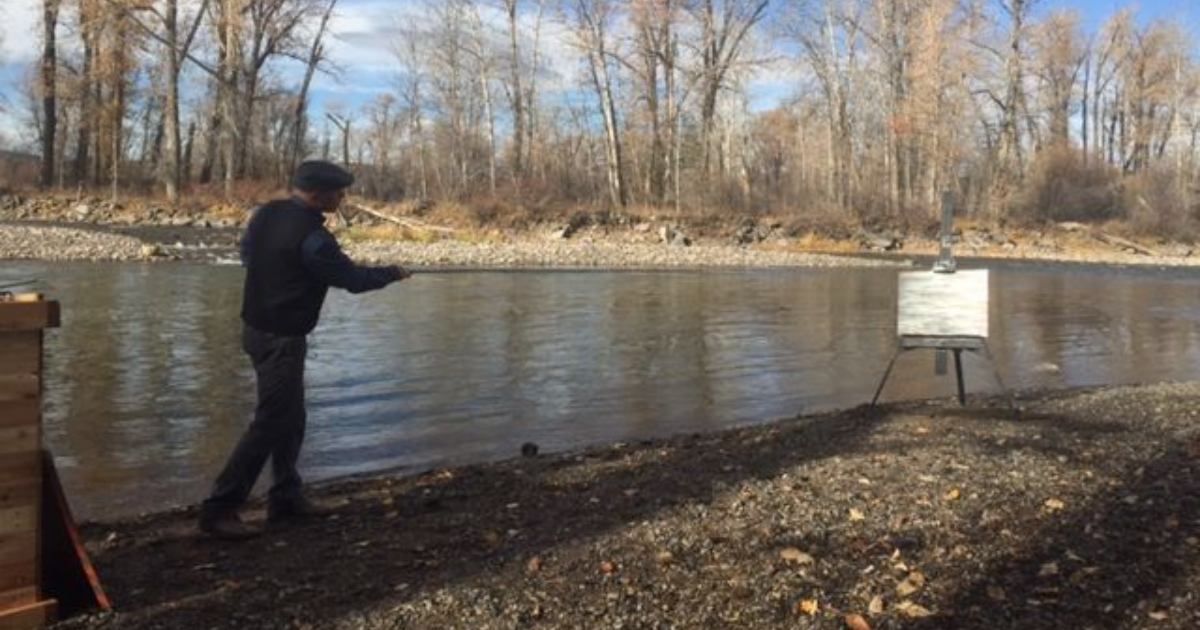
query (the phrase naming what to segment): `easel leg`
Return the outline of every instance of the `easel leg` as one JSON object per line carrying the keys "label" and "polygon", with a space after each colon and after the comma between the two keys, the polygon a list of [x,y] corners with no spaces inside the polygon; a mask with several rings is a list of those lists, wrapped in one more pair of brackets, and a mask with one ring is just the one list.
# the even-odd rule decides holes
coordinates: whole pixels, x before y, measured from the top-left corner
{"label": "easel leg", "polygon": [[1001,375],[998,364],[991,352],[989,347],[985,342],[983,350],[989,363],[992,365],[996,381],[1000,388],[1004,392],[1009,403],[1009,407],[1013,414],[1014,420],[1020,420],[1020,412],[1016,400],[1015,393],[1008,389]]}
{"label": "easel leg", "polygon": [[879,398],[888,379],[896,361],[903,349],[897,348],[889,363],[877,388],[871,403],[870,407],[874,408]]}
{"label": "easel leg", "polygon": [[953,349],[955,364],[955,368],[957,383],[958,398],[961,406],[966,406],[965,387],[961,358],[962,352],[960,348]]}

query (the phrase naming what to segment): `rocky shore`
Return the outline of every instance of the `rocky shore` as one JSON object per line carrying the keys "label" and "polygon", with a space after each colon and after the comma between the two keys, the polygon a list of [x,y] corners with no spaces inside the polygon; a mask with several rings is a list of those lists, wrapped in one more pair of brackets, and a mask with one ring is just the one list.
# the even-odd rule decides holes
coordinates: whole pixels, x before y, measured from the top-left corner
{"label": "rocky shore", "polygon": [[57,226],[18,225],[0,225],[0,259],[34,259],[52,261],[70,261],[81,260],[104,261],[138,260],[153,252],[148,248],[153,247],[136,238],[119,234]]}
{"label": "rocky shore", "polygon": [[[366,261],[426,268],[714,268],[908,265],[912,256],[936,256],[938,243],[932,235],[860,230],[833,236],[796,232],[769,218],[745,219],[724,225],[690,226],[654,217],[607,224],[583,213],[557,223],[500,227],[430,225],[406,208],[393,208],[387,215],[349,212],[349,224],[334,225],[352,257]],[[32,197],[0,196],[0,259],[81,260],[111,260],[235,262],[238,234],[248,215],[247,208],[223,203],[175,210],[137,199],[124,205],[95,198]],[[1121,237],[1102,227],[1068,223],[1032,228],[1003,230],[966,223],[957,236],[956,252],[959,257],[1130,265],[1169,266],[1200,266],[1200,257],[1187,243]]]}
{"label": "rocky shore", "polygon": [[367,242],[350,244],[347,248],[348,254],[357,260],[420,267],[581,268],[615,269],[789,267],[849,267],[894,266],[908,264],[901,260],[873,259],[711,244],[676,247],[654,243],[630,242],[626,239],[557,241],[527,239],[517,241],[493,243],[471,243],[446,239],[427,243],[401,242]]}
{"label": "rocky shore", "polygon": [[[334,225],[349,254],[358,261],[381,264],[400,264],[417,268],[594,268],[617,269],[872,266],[906,265],[905,260],[881,260],[811,253],[747,237],[740,245],[712,238],[690,238],[677,228],[664,225],[656,232],[647,224],[626,229],[559,227],[553,226],[517,233],[487,233],[469,230],[371,230],[381,222],[368,215],[360,215],[349,225]],[[193,214],[150,206],[127,207],[93,199],[77,203],[61,200],[0,198],[0,259],[126,261],[194,260],[212,262],[235,262],[238,233],[246,218],[245,211],[223,206]]]}
{"label": "rocky shore", "polygon": [[85,527],[87,541],[118,610],[114,613],[64,621],[58,628],[472,628],[875,628],[1197,628],[1200,619],[1200,384],[1185,383],[1026,395],[1018,419],[1004,405],[978,399],[967,409],[936,401],[799,418],[712,434],[607,446],[405,476],[381,476],[327,484],[317,494],[341,507],[327,520],[271,533],[261,539],[233,546],[198,538],[190,509]]}

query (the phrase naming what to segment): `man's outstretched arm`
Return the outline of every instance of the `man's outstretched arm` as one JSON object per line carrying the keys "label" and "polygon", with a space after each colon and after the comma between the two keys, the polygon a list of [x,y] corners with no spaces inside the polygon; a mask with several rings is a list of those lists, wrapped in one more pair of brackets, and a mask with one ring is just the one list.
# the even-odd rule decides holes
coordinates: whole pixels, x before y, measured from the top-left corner
{"label": "man's outstretched arm", "polygon": [[358,266],[346,256],[334,238],[327,230],[319,229],[310,234],[302,243],[302,257],[305,268],[316,278],[330,286],[344,289],[352,293],[360,293],[382,288],[394,282],[407,278],[410,274],[400,266],[378,267]]}

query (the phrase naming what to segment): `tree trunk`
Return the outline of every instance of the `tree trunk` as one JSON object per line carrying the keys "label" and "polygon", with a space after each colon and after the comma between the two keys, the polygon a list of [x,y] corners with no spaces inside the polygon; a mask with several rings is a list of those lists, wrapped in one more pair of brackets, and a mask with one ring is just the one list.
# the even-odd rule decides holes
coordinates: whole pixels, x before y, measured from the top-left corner
{"label": "tree trunk", "polygon": [[88,177],[89,171],[88,164],[92,130],[91,124],[94,116],[93,107],[93,59],[95,52],[94,25],[88,17],[80,15],[80,37],[83,47],[83,60],[80,74],[81,84],[79,91],[80,105],[80,114],[74,163],[74,178],[78,184],[83,184]]}
{"label": "tree trunk", "polygon": [[520,55],[518,43],[518,8],[519,0],[505,0],[509,23],[511,76],[512,85],[511,90],[511,102],[513,122],[513,138],[512,165],[514,179],[520,180],[524,173],[524,148],[526,119],[520,65]]}
{"label": "tree trunk", "polygon": [[220,74],[220,80],[223,85],[220,102],[222,129],[221,137],[224,178],[224,193],[227,200],[232,198],[237,165],[236,160],[238,153],[237,146],[241,125],[238,120],[237,103],[237,88],[239,81],[239,70],[241,63],[239,22],[242,3],[238,0],[224,0],[224,7],[221,40],[223,70]]}
{"label": "tree trunk", "polygon": [[223,99],[223,88],[218,80],[216,100],[213,104],[213,109],[207,127],[208,131],[205,135],[204,148],[204,160],[197,180],[202,184],[211,183],[216,165],[223,125],[221,114],[221,103]]}
{"label": "tree trunk", "polygon": [[610,201],[615,207],[622,208],[628,204],[628,195],[624,180],[619,128],[607,65],[604,58],[605,51],[602,43],[596,42],[597,49],[589,52],[590,67],[594,85],[600,101],[604,123],[606,158],[606,169]]}
{"label": "tree trunk", "polygon": [[526,137],[524,143],[526,155],[522,166],[529,171],[539,163],[535,153],[537,145],[537,94],[538,76],[540,69],[540,47],[542,23],[546,0],[537,0],[538,11],[535,23],[531,54],[531,64],[527,94],[524,100],[526,116],[525,129]]}
{"label": "tree trunk", "polygon": [[186,141],[183,152],[181,168],[181,184],[186,185],[190,182],[192,170],[194,141],[196,130],[195,120],[189,123]]}
{"label": "tree trunk", "polygon": [[56,33],[58,18],[59,0],[43,0],[43,46],[41,66],[42,100],[42,157],[40,183],[43,188],[50,188],[54,182],[57,117],[57,66]]}
{"label": "tree trunk", "polygon": [[163,174],[166,194],[169,202],[174,205],[178,202],[180,182],[181,142],[179,111],[179,82],[180,66],[178,28],[178,0],[166,0],[164,19],[167,43],[166,58],[166,99],[164,113],[166,138],[164,170]]}
{"label": "tree trunk", "polygon": [[496,164],[495,129],[495,121],[493,113],[491,93],[486,69],[482,69],[479,78],[485,109],[484,113],[488,127],[488,155],[489,177],[489,191],[493,196],[496,192],[496,174],[497,168]]}
{"label": "tree trunk", "polygon": [[324,49],[322,40],[332,13],[336,6],[338,0],[330,0],[329,4],[324,13],[311,47],[304,77],[297,99],[292,121],[289,145],[288,166],[288,172],[292,172],[303,157],[305,152],[304,148],[307,132],[307,114],[308,100],[307,95],[316,69],[323,57]]}
{"label": "tree trunk", "polygon": [[1083,162],[1086,166],[1088,162],[1088,90],[1091,89],[1092,71],[1092,60],[1089,53],[1088,60],[1084,62],[1083,71],[1083,88],[1080,92],[1080,112],[1079,131],[1080,137],[1083,147]]}

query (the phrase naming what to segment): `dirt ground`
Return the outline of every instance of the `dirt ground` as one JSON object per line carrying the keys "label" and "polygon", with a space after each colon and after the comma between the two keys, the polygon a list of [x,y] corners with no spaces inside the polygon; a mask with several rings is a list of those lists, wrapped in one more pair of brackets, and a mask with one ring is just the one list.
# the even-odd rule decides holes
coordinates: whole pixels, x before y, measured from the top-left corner
{"label": "dirt ground", "polygon": [[1200,383],[1187,383],[1025,396],[1018,420],[998,401],[977,400],[966,410],[942,401],[790,419],[750,428],[431,472],[420,476],[359,479],[323,486],[316,494],[343,506],[329,519],[234,545],[198,537],[190,510],[165,513],[132,521],[86,526],[85,534],[118,612],[62,622],[60,628],[877,628],[1198,628],[1200,616]]}

